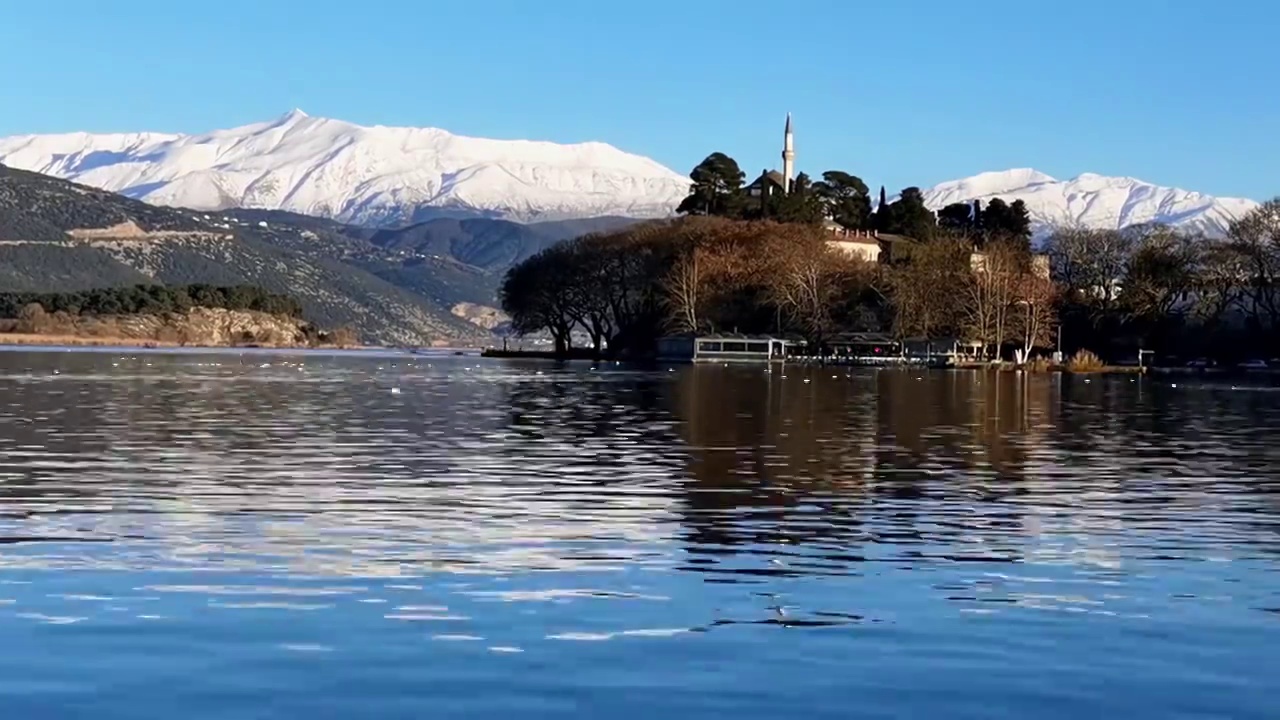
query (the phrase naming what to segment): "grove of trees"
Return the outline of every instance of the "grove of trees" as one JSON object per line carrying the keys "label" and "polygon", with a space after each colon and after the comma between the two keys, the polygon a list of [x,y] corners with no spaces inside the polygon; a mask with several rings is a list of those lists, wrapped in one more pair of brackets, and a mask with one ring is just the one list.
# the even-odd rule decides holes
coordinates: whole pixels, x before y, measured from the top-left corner
{"label": "grove of trees", "polygon": [[[830,233],[812,224],[691,217],[638,224],[611,233],[590,235],[553,246],[510,270],[502,287],[502,303],[518,333],[549,332],[559,354],[569,353],[575,329],[589,337],[593,352],[600,356],[647,355],[662,335],[674,332],[733,332],[799,335],[818,348],[835,334],[851,331],[886,331],[901,337],[961,335],[987,343],[994,353],[1003,344],[1028,342],[1043,347],[1053,326],[1054,291],[1047,279],[1038,285],[1030,271],[1031,253],[1018,240],[996,239],[986,244],[982,263],[974,265],[972,241],[966,236],[940,236],[927,243],[910,244],[889,263],[868,262],[832,246]],[[1043,299],[1037,309],[1018,304],[1028,297]]]}
{"label": "grove of trees", "polygon": [[[614,232],[589,235],[548,248],[508,271],[500,297],[517,333],[549,332],[558,354],[569,353],[575,333],[588,337],[593,355],[642,357],[654,351],[658,337],[673,332],[733,332],[799,335],[818,348],[834,335],[852,331],[883,331],[902,338],[951,336],[979,343],[990,356],[1029,355],[1034,349],[1091,350],[1110,360],[1133,359],[1140,348],[1167,357],[1214,356],[1225,360],[1280,356],[1280,199],[1269,202],[1233,224],[1225,239],[1156,225],[1113,230],[1062,228],[1045,240],[1041,256],[1032,252],[1030,222],[1023,202],[955,203],[932,213],[918,188],[908,187],[889,203],[882,187],[874,205],[867,185],[854,174],[827,170],[816,183],[801,174],[790,194],[753,197],[744,189],[745,175],[731,157],[714,152],[691,171],[690,195],[679,205],[680,219],[637,224]],[[877,231],[893,250],[880,262],[867,262],[839,250],[827,219],[848,230]],[[1048,259],[1048,276],[1035,264]]]}
{"label": "grove of trees", "polygon": [[746,175],[733,158],[718,152],[710,155],[692,170],[690,193],[676,210],[681,214],[743,220],[772,220],[783,223],[820,224],[827,218],[847,230],[875,231],[928,241],[941,231],[969,236],[979,246],[992,237],[1015,237],[1029,243],[1031,235],[1029,215],[1021,199],[1009,204],[997,198],[990,201],[985,208],[979,202],[950,204],[935,214],[926,207],[921,189],[917,187],[905,187],[893,202],[888,202],[885,189],[880,187],[878,202],[873,203],[868,185],[859,177],[843,171],[831,170],[824,172],[820,181],[814,181],[802,172],[795,179],[791,193],[750,197]]}
{"label": "grove of trees", "polygon": [[1064,335],[1076,346],[1088,346],[1110,356],[1130,356],[1141,348],[1184,359],[1203,356],[1229,361],[1280,356],[1280,199],[1269,201],[1232,224],[1225,238],[1210,238],[1199,232],[1186,232],[1160,226],[1145,226],[1116,230],[1061,229],[1048,239],[1045,246],[1063,300],[1060,311]]}
{"label": "grove of trees", "polygon": [[49,313],[62,312],[71,315],[113,315],[160,314],[186,311],[194,307],[234,310],[248,310],[297,318],[302,316],[302,307],[296,299],[289,296],[269,292],[254,286],[217,286],[195,284],[183,286],[143,285],[95,289],[81,292],[51,293],[0,292],[0,318],[17,318],[22,310],[33,303]]}

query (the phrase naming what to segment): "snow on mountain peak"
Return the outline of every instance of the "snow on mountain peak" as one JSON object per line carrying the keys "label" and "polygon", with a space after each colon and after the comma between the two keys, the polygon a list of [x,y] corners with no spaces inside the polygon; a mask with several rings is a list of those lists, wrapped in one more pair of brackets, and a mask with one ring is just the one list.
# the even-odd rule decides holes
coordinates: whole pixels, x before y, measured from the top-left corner
{"label": "snow on mountain peak", "polygon": [[281,209],[362,224],[398,224],[446,213],[492,216],[524,221],[612,215],[650,217],[668,216],[688,191],[688,179],[653,161],[596,141],[576,144],[464,137],[435,128],[371,127],[311,116],[297,108],[271,121],[195,135],[144,133],[128,135],[78,134],[0,138],[0,163],[96,186],[157,204],[212,210],[236,206]]}
{"label": "snow on mountain peak", "polygon": [[[0,163],[80,182],[158,204],[212,210],[239,207],[280,209],[368,225],[399,225],[441,215],[480,216],[526,221],[614,215],[637,218],[669,216],[688,192],[690,179],[654,161],[597,141],[571,144],[524,140],[495,140],[456,135],[437,128],[366,126],[316,116],[294,109],[270,121],[194,135],[157,133],[32,135],[0,138]],[[1030,168],[1016,168],[945,182],[923,192],[926,204],[935,210],[956,202],[1024,200],[1039,238],[1058,225],[1112,228],[1158,221],[1216,235],[1258,204],[1242,198],[1218,198],[1129,178],[1085,173],[1065,182]]]}
{"label": "snow on mountain peak", "polygon": [[1113,177],[1085,172],[1070,180],[1062,181],[1028,168],[999,172],[990,172],[959,180],[945,182],[923,192],[926,205],[934,211],[953,203],[979,200],[984,204],[997,197],[1009,203],[1020,199],[1026,204],[1036,237],[1043,237],[1059,226],[1113,229],[1155,222],[1221,237],[1231,223],[1258,205],[1255,201],[1239,198],[1219,198],[1175,188],[1159,186],[1128,177]]}

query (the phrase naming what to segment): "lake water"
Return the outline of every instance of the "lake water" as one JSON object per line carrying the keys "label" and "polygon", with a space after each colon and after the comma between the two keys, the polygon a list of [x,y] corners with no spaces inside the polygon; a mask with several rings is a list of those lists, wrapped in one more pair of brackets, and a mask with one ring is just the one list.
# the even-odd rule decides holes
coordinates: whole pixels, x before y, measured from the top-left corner
{"label": "lake water", "polygon": [[0,351],[0,718],[143,719],[518,717],[955,718],[1275,718],[1280,694],[1280,481],[1280,390],[1236,381],[1029,377],[950,372],[699,367],[652,371],[405,356],[115,352]]}

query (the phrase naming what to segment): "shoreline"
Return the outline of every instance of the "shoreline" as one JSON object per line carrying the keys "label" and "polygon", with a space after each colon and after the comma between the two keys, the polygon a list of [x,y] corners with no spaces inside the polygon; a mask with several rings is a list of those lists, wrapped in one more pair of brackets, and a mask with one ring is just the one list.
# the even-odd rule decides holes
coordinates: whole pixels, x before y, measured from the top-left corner
{"label": "shoreline", "polygon": [[[853,363],[827,363],[844,367],[862,367],[886,369],[923,369],[1016,372],[1038,375],[1119,375],[1140,376],[1163,375],[1225,377],[1242,375],[1263,376],[1280,376],[1280,368],[1252,368],[1220,367],[1200,368],[1124,365],[1107,365],[1085,369],[1073,369],[1062,363],[1045,366],[1019,365],[1012,363],[967,362],[944,366],[927,366],[922,364],[894,363],[863,364]],[[539,360],[557,362],[615,362],[594,356],[589,349],[578,349],[568,355],[559,355],[550,350],[507,350],[488,348],[478,353],[481,357],[495,359]],[[714,365],[718,363],[680,362],[665,362],[642,359],[621,361],[643,364],[686,365]],[[823,362],[812,360],[798,360],[781,363],[786,365],[823,366]],[[733,364],[748,365],[767,365],[771,363],[752,361]]]}

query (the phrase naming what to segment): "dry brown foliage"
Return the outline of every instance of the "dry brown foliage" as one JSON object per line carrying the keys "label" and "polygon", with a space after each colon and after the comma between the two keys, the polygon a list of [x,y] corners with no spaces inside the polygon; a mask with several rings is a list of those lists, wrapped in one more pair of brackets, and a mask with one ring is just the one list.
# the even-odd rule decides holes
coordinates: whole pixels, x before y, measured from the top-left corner
{"label": "dry brown foliage", "polygon": [[1070,358],[1067,363],[1067,369],[1073,372],[1080,373],[1099,372],[1105,369],[1106,365],[1096,354],[1086,349],[1081,349]]}

